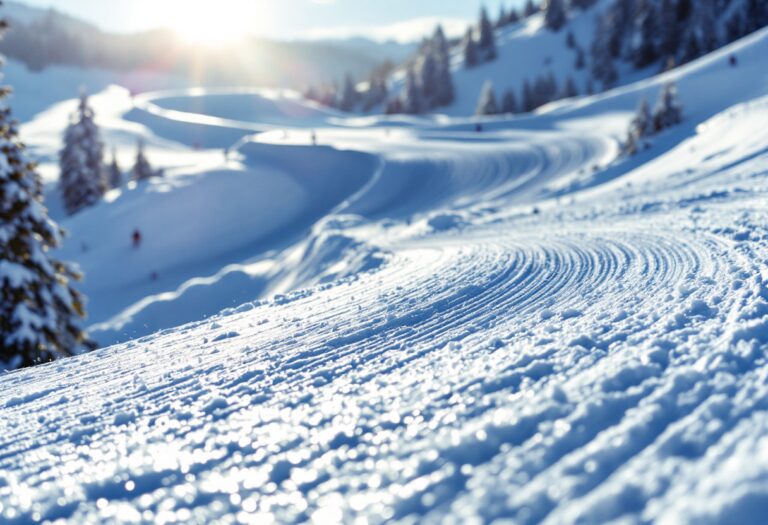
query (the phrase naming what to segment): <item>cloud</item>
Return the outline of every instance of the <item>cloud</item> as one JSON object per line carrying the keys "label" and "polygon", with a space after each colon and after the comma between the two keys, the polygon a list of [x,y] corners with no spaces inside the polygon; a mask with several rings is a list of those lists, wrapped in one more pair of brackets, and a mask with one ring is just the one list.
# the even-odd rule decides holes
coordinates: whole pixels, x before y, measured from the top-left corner
{"label": "cloud", "polygon": [[[469,23],[466,19],[456,18],[421,17],[381,26],[343,26],[324,28],[313,30],[308,33],[307,38],[311,40],[336,39],[355,37],[365,37],[377,41],[395,41],[399,43],[409,43],[416,42],[433,32],[437,24],[442,24],[444,31],[448,37],[462,36]],[[312,0],[325,2],[334,0]]]}

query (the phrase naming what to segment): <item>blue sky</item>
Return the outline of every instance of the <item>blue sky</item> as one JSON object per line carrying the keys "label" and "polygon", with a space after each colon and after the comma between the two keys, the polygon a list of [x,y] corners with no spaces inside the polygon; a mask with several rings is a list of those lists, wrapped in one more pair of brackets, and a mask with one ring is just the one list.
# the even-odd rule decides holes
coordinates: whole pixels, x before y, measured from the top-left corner
{"label": "blue sky", "polygon": [[[258,14],[253,15],[253,32],[266,36],[282,38],[300,38],[310,36],[325,36],[334,32],[341,34],[364,34],[370,29],[388,27],[387,31],[404,32],[392,24],[415,19],[422,19],[425,23],[429,20],[440,19],[456,24],[460,21],[474,19],[483,3],[495,17],[502,2],[506,5],[519,4],[522,0],[249,0],[231,0],[236,3],[245,3]],[[192,0],[21,0],[29,4],[46,7],[52,7],[95,23],[105,29],[113,31],[135,31],[163,26],[173,26],[173,17],[168,15],[168,6],[177,4],[199,10],[217,8],[223,1]]]}

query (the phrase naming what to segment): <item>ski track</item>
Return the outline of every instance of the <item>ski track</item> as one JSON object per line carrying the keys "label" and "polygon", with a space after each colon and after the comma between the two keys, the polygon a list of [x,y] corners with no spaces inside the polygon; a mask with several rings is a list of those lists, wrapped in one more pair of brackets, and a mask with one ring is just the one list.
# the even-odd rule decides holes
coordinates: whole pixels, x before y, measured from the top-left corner
{"label": "ski track", "polygon": [[[554,207],[551,202],[617,153],[614,140],[589,133],[502,131],[469,142],[467,134],[406,131],[382,150],[362,132],[338,131],[339,149],[355,150],[382,160],[372,180],[336,206],[331,222],[351,213],[370,219],[316,230],[305,241],[308,260],[299,258],[290,292],[224,311],[220,315],[71,359],[0,376],[0,520],[10,524],[60,520],[75,522],[333,522],[480,523],[506,519],[514,523],[747,523],[768,509],[765,483],[768,418],[768,285],[764,139],[730,150],[722,131],[748,110],[759,112],[748,132],[763,128],[768,101],[740,110],[668,153],[657,165],[683,157],[689,169],[646,167],[654,176],[607,182]],[[367,271],[329,272],[343,278],[301,290],[297,285],[324,281],[311,273],[313,253],[327,270],[322,235],[331,231],[341,245],[352,239],[383,257]],[[459,213],[464,222],[434,222],[434,218]],[[719,140],[717,155],[702,145]],[[277,154],[278,148],[267,146],[254,152]]]}
{"label": "ski track", "polygon": [[[5,521],[18,524],[41,519],[212,520],[242,507],[285,522],[343,520],[366,514],[373,523],[391,519],[432,522],[509,517],[520,523],[576,521],[601,522],[622,516],[627,498],[643,509],[645,501],[664,496],[671,480],[739,429],[739,423],[761,414],[755,392],[765,380],[756,345],[747,352],[725,343],[728,327],[745,306],[727,295],[744,265],[720,238],[640,229],[627,225],[586,226],[546,237],[493,227],[480,230],[471,244],[451,234],[408,243],[383,270],[343,282],[275,299],[252,310],[162,333],[101,352],[2,377],[3,436],[0,483]],[[641,470],[650,461],[670,465],[652,472]],[[720,374],[703,373],[701,360],[722,370]],[[751,398],[751,408],[734,403],[737,397]],[[698,431],[713,434],[714,441],[702,441]],[[36,418],[42,406],[57,407]]]}

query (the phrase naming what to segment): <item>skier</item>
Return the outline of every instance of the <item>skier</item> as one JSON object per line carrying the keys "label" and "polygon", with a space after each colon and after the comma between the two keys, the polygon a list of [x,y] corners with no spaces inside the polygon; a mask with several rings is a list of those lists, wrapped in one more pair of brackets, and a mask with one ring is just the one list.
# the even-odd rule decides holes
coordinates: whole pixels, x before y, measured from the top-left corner
{"label": "skier", "polygon": [[134,248],[139,248],[141,244],[142,238],[140,231],[137,229],[133,232],[132,237],[132,239]]}
{"label": "skier", "polygon": [[481,133],[483,131],[483,127],[482,124],[478,123],[479,124],[476,124],[475,130],[477,133]]}
{"label": "skier", "polygon": [[733,53],[729,58],[729,63],[731,67],[733,67],[737,66],[738,62],[737,58]]}
{"label": "skier", "polygon": [[313,146],[316,146],[317,144],[317,135],[315,131],[312,131],[311,134],[311,142]]}

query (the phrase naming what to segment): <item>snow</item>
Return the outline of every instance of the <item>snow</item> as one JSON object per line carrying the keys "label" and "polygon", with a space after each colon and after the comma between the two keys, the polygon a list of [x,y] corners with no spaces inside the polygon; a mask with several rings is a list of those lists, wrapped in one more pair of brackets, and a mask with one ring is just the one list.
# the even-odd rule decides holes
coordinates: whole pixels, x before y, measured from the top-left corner
{"label": "snow", "polygon": [[[551,105],[532,117],[484,119],[484,132],[474,132],[474,118],[345,119],[278,92],[153,93],[132,100],[125,90],[112,86],[92,98],[108,147],[114,145],[125,168],[140,137],[154,166],[165,167],[168,177],[114,191],[104,202],[69,219],[61,216],[49,187],[48,204],[70,234],[59,256],[77,262],[85,272],[92,334],[109,348],[0,377],[0,425],[6,430],[0,460],[0,519],[16,524],[44,520],[166,522],[487,522],[506,519],[516,523],[744,523],[766,510],[768,286],[767,250],[768,134],[768,29],[678,70],[595,96]],[[619,145],[640,96],[653,100],[668,79],[678,80],[685,122],[652,138],[650,148],[631,158],[619,158]],[[22,128],[52,187],[56,146],[73,102],[64,102],[40,114]],[[131,247],[130,234],[138,226],[146,239],[139,249]],[[737,69],[727,65],[730,52],[740,56]]]}

